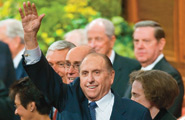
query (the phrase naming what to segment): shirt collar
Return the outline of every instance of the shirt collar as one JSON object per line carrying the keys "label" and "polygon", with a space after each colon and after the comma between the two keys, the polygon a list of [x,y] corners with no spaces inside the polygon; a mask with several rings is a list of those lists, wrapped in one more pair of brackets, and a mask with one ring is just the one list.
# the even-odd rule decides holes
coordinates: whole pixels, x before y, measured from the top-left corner
{"label": "shirt collar", "polygon": [[115,52],[116,51],[112,50],[111,55],[109,58],[112,64],[113,64],[115,57]]}
{"label": "shirt collar", "polygon": [[142,67],[141,70],[152,70],[155,65],[164,57],[164,54],[160,54],[155,61],[151,64],[145,67]]}
{"label": "shirt collar", "polygon": [[[105,108],[106,110],[106,108],[110,103],[110,102],[114,100],[114,96],[112,92],[111,91],[110,89],[109,92],[103,97],[101,99],[97,101],[95,101],[98,107],[98,109],[99,107],[101,111],[104,111]],[[90,100],[89,103],[91,102]]]}
{"label": "shirt collar", "polygon": [[23,54],[25,49],[22,49],[15,57],[13,60],[15,70],[17,68],[22,58],[22,54]]}

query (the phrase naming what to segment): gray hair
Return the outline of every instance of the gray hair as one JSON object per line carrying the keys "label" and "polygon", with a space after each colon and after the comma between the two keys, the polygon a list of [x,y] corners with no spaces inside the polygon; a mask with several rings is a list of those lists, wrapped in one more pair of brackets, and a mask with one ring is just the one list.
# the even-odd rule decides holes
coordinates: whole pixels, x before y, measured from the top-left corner
{"label": "gray hair", "polygon": [[50,45],[47,51],[46,55],[46,57],[50,50],[51,51],[58,50],[69,49],[69,50],[75,47],[76,47],[73,43],[63,40],[59,40],[55,42]]}
{"label": "gray hair", "polygon": [[86,32],[89,30],[90,26],[96,23],[103,24],[103,25],[105,28],[105,33],[109,38],[110,40],[112,36],[115,35],[115,30],[114,25],[110,20],[103,18],[98,18],[94,20],[89,23],[86,27]]}
{"label": "gray hair", "polygon": [[134,27],[134,31],[136,28],[143,27],[150,27],[154,28],[154,33],[155,31],[154,35],[157,40],[160,40],[161,38],[165,38],[165,33],[163,29],[158,22],[157,22],[150,20],[143,20],[145,21],[140,21],[135,24]]}
{"label": "gray hair", "polygon": [[86,33],[84,29],[75,29],[71,31],[66,33],[64,36],[64,39],[68,41],[70,41],[66,38],[69,38],[71,36],[75,36],[76,37],[75,40],[77,42],[77,46],[83,45],[87,45],[87,41],[88,43],[87,38],[87,37]]}
{"label": "gray hair", "polygon": [[19,21],[15,19],[8,19],[0,21],[0,27],[6,27],[6,29],[5,33],[8,37],[13,38],[17,36],[19,36],[21,38],[21,42],[23,45],[24,41],[24,31],[22,25],[23,24]]}

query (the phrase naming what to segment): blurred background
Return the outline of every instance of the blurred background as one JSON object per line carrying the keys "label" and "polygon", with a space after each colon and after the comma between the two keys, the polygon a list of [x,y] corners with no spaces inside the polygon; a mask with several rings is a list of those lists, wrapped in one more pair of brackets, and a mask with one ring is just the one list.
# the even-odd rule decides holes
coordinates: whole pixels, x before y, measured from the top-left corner
{"label": "blurred background", "polygon": [[[96,0],[30,0],[30,2],[34,2],[35,3],[38,10],[38,15],[45,13],[46,16],[44,18],[40,29],[38,35],[39,45],[44,53],[46,53],[48,46],[52,43],[57,40],[63,40],[64,34],[74,29],[85,28],[86,25],[95,18],[102,17],[109,19],[114,23],[115,27],[115,31],[117,39],[114,48],[115,46],[115,51],[120,55],[129,57],[134,58],[132,41],[133,23],[128,23],[122,16],[122,10],[125,8],[122,8],[122,1],[120,0],[102,0],[104,1]],[[0,5],[0,20],[8,18],[15,18],[20,20],[20,16],[18,10],[19,7],[22,7],[22,3],[26,1],[23,0],[1,0]]]}

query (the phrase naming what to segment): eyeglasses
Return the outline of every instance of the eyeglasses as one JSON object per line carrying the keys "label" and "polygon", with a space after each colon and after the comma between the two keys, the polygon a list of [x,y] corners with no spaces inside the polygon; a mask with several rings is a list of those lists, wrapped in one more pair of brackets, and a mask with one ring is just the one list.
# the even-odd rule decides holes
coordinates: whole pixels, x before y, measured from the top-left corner
{"label": "eyeglasses", "polygon": [[[65,63],[61,62],[63,63],[59,62],[55,64],[57,65],[56,66],[60,67],[61,68],[65,68]],[[53,64],[51,63],[49,63],[52,68]]]}
{"label": "eyeglasses", "polygon": [[80,65],[80,63],[76,63],[72,65],[71,63],[65,63],[65,67],[68,71],[71,66],[76,70],[78,70]]}

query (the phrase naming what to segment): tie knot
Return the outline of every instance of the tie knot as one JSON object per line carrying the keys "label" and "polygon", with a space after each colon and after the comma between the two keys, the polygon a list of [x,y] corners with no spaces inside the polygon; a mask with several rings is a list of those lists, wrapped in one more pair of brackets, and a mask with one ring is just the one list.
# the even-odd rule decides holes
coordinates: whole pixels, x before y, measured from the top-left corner
{"label": "tie knot", "polygon": [[95,109],[97,106],[96,102],[91,102],[89,105],[89,106],[91,109]]}

